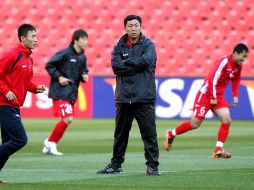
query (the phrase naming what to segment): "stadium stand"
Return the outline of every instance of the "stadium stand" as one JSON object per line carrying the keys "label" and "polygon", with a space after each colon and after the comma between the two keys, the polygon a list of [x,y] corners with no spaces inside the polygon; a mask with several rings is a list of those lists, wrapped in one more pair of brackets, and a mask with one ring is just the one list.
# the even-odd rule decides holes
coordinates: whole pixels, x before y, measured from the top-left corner
{"label": "stadium stand", "polygon": [[44,66],[49,57],[62,48],[68,45],[72,33],[75,29],[80,28],[87,30],[89,37],[89,46],[86,51],[88,59],[88,64],[92,75],[113,75],[110,65],[110,54],[115,43],[124,32],[123,21],[124,17],[129,14],[139,14],[143,19],[143,31],[148,37],[152,38],[156,45],[158,58],[157,69],[157,76],[192,76],[202,77],[215,59],[225,54],[231,52],[232,48],[236,43],[243,42],[249,46],[250,50],[249,58],[243,70],[243,76],[248,77],[254,77],[254,44],[252,43],[254,38],[254,27],[252,23],[254,19],[254,0],[184,0],[180,1],[176,0],[146,0],[145,3],[141,0],[129,0],[128,3],[123,0],[92,0],[41,0],[37,1],[29,0],[1,0],[0,9],[0,52],[7,48],[11,47],[17,43],[16,30],[17,26],[25,22],[34,24],[38,30],[38,35],[39,47],[34,51],[35,69],[35,75],[42,75],[46,74]]}

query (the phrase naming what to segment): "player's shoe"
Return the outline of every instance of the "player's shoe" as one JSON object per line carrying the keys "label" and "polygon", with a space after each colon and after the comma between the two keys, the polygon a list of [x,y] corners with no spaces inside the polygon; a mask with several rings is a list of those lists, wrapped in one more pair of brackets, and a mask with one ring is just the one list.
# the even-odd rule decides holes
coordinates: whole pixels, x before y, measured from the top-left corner
{"label": "player's shoe", "polygon": [[50,148],[48,144],[48,139],[49,138],[45,139],[43,145],[44,143],[44,146],[42,152],[45,154],[49,154]]}
{"label": "player's shoe", "polygon": [[165,138],[163,146],[165,150],[169,151],[171,149],[173,141],[174,141],[174,138],[170,138],[169,135],[169,131],[170,130],[166,131],[165,136]]}
{"label": "player's shoe", "polygon": [[97,174],[122,174],[123,172],[123,170],[121,166],[120,167],[114,166],[110,164],[108,164],[104,169],[97,171]]}
{"label": "player's shoe", "polygon": [[229,153],[225,152],[225,150],[223,149],[221,149],[215,152],[213,152],[212,157],[216,159],[221,158],[227,159],[232,157],[233,156]]}
{"label": "player's shoe", "polygon": [[48,139],[45,139],[44,142],[44,146],[42,152],[46,154],[50,154],[60,156],[64,154],[62,153],[57,150],[57,146],[56,143],[52,142],[49,142]]}
{"label": "player's shoe", "polygon": [[148,165],[147,166],[146,175],[151,176],[159,176],[160,174],[160,173],[157,167],[152,167]]}
{"label": "player's shoe", "polygon": [[7,184],[8,182],[1,179],[0,180],[0,184]]}

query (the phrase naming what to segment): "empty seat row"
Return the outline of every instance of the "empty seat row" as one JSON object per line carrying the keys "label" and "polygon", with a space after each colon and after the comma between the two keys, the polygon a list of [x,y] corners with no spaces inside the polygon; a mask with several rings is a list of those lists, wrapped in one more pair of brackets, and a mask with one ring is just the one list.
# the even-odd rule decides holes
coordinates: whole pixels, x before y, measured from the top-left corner
{"label": "empty seat row", "polygon": [[215,2],[211,0],[187,0],[183,1],[147,0],[145,4],[142,0],[128,0],[128,7],[125,0],[112,0],[108,1],[98,0],[91,1],[77,0],[61,0],[57,1],[45,0],[38,1],[28,0],[21,2],[17,0],[2,0],[0,6],[0,52],[17,44],[17,36],[16,29],[20,24],[25,22],[34,24],[37,28],[39,44],[33,55],[35,62],[35,74],[46,74],[44,67],[48,59],[59,50],[67,46],[71,40],[71,36],[74,30],[80,28],[87,30],[89,37],[89,45],[86,51],[88,59],[88,65],[92,75],[113,75],[111,68],[110,60],[111,52],[115,44],[124,33],[123,19],[129,14],[138,14],[143,18],[142,31],[155,42],[158,60],[157,65],[157,75],[166,76],[203,76],[214,61],[221,56],[230,53],[235,43],[244,42],[250,47],[250,56],[243,70],[243,76],[254,76],[254,60],[253,56],[254,50],[253,40],[254,34],[254,28],[251,23],[254,21],[254,0],[236,0],[234,4],[229,0],[219,0]]}

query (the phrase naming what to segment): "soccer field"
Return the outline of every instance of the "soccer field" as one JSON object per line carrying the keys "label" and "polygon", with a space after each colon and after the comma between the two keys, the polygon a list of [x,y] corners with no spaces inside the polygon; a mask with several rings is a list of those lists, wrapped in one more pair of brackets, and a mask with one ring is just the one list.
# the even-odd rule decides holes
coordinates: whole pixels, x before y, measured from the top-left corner
{"label": "soccer field", "polygon": [[10,183],[5,185],[0,185],[0,190],[4,189],[9,190],[17,189],[20,190],[58,190],[62,189],[75,190],[83,189],[124,190],[130,189],[141,190],[154,189],[152,190],[169,189],[175,190],[184,189],[200,189],[205,190],[209,189],[254,190],[254,122],[248,121],[233,121],[229,137],[224,148],[234,156],[230,159],[213,159],[211,156],[215,144],[219,122],[215,121],[204,121],[202,127],[176,138],[173,145],[173,150],[169,152],[164,151],[162,147],[165,129],[172,128],[180,121],[162,120],[157,120],[157,129],[160,152],[160,164],[159,168],[162,174],[161,176],[144,176],[146,168],[142,143],[137,125],[134,121],[130,137],[124,165],[123,163],[124,174],[114,175],[97,175],[96,171],[103,168],[109,163],[112,153],[112,147],[114,128],[114,120],[74,120],[58,146],[59,151],[64,152],[63,156],[44,155],[42,152],[42,142],[49,134],[56,120],[44,119],[28,120],[27,118],[24,123],[28,136],[28,144],[21,150],[12,156],[0,174],[0,178],[6,179]]}

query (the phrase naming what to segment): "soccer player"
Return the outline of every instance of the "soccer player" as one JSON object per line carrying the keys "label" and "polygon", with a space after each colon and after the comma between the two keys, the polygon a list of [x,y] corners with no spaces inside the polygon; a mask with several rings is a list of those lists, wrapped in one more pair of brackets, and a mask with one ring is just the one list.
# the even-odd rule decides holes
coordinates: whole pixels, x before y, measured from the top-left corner
{"label": "soccer player", "polygon": [[116,108],[115,127],[113,151],[113,156],[110,163],[103,169],[96,172],[99,174],[113,174],[122,173],[122,163],[124,162],[126,149],[128,143],[129,133],[131,129],[134,118],[137,120],[144,145],[145,155],[147,168],[146,171],[146,175],[160,175],[158,169],[159,161],[158,163],[159,154],[155,121],[155,100],[156,92],[155,81],[156,55],[155,46],[153,42],[141,33],[141,26],[142,22],[140,17],[135,15],[129,15],[124,20],[124,25],[126,33],[121,38],[114,48],[111,61],[113,71],[116,76],[116,90],[115,94]]}
{"label": "soccer player", "polygon": [[[165,136],[164,145],[164,149],[170,150],[174,139],[176,135],[179,135],[191,130],[198,128],[201,124],[207,112],[210,110],[217,116],[221,123],[219,128],[217,141],[216,146],[212,155],[214,159],[215,158],[231,158],[231,154],[227,153],[223,148],[223,146],[227,138],[229,132],[231,120],[230,112],[229,111],[229,107],[235,107],[238,103],[238,94],[239,84],[241,76],[242,64],[247,58],[248,54],[248,47],[244,44],[240,43],[235,46],[233,50],[232,54],[223,57],[216,61],[205,79],[203,84],[197,93],[193,107],[193,114],[191,120],[182,123],[172,130],[167,131]],[[231,80],[232,86],[233,102],[231,105],[225,101],[223,94],[226,87]]]}
{"label": "soccer player", "polygon": [[56,123],[54,128],[49,137],[45,139],[44,144],[43,153],[47,154],[58,155],[62,155],[62,153],[57,150],[57,145],[60,140],[63,136],[65,131],[70,124],[73,120],[74,110],[74,106],[77,99],[78,89],[80,82],[87,82],[88,78],[87,59],[84,53],[84,51],[88,44],[88,35],[86,31],[79,29],[74,32],[72,38],[70,45],[66,48],[60,51],[50,58],[46,65],[46,69],[49,74],[51,78],[50,83],[49,94],[49,98],[52,98],[53,102],[53,111],[56,116],[60,117],[60,121]]}
{"label": "soccer player", "polygon": [[[33,62],[31,56],[32,52],[31,50],[35,48],[37,43],[37,38],[36,31],[35,27],[29,24],[22,24],[18,29],[18,36],[20,43],[15,47],[7,51],[1,55],[0,60],[0,120],[2,143],[0,146],[0,171],[4,166],[10,156],[26,145],[27,141],[27,136],[23,125],[21,120],[20,113],[20,108],[24,103],[27,91],[34,93],[41,93],[45,91],[45,85],[37,85],[32,82],[33,70]],[[0,183],[8,183],[5,181],[0,179]]]}

